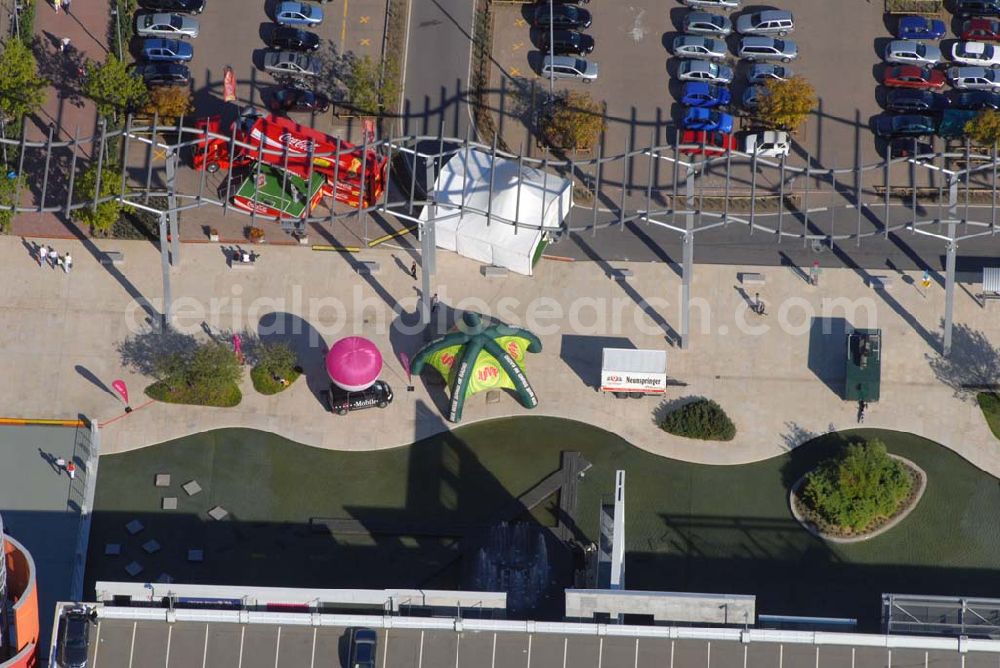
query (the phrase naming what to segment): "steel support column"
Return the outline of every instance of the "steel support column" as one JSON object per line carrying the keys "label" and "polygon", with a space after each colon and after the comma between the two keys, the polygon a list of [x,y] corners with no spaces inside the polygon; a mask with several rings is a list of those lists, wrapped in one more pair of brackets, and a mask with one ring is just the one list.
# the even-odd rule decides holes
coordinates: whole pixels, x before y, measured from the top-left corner
{"label": "steel support column", "polygon": [[179,224],[175,191],[176,179],[177,156],[178,150],[176,148],[168,150],[165,161],[166,183],[168,207],[168,216],[170,240],[170,264],[174,266],[178,265],[180,261],[179,246]]}
{"label": "steel support column", "polygon": [[172,299],[170,279],[170,268],[168,259],[167,224],[167,213],[161,212],[158,217],[159,223],[159,229],[162,275],[163,285],[162,326],[164,330],[171,328],[172,310]]}
{"label": "steel support column", "polygon": [[681,339],[681,349],[688,349],[690,344],[690,314],[691,282],[693,271],[694,215],[692,210],[694,203],[695,190],[694,186],[695,170],[688,168],[685,183],[685,200],[686,204],[685,221],[685,234],[683,240],[682,260],[683,264],[682,273]]}
{"label": "steel support column", "polygon": [[947,247],[946,264],[946,279],[945,284],[946,296],[943,341],[943,348],[942,352],[945,357],[950,357],[952,341],[953,318],[957,245],[955,241],[956,229],[956,223],[950,222],[948,226],[950,240]]}

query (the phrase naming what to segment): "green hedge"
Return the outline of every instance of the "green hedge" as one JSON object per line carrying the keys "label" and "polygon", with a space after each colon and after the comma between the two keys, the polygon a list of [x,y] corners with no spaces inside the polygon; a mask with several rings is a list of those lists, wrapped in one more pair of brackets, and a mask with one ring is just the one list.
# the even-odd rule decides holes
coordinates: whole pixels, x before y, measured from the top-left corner
{"label": "green hedge", "polygon": [[242,396],[240,389],[236,384],[230,384],[217,389],[209,390],[196,386],[188,386],[181,383],[171,382],[169,379],[155,382],[145,389],[146,395],[153,399],[168,403],[196,405],[215,407],[235,407],[241,402]]}
{"label": "green hedge", "polygon": [[977,401],[994,436],[1000,439],[1000,396],[995,392],[981,392],[977,394]]}
{"label": "green hedge", "polygon": [[888,13],[897,14],[937,14],[943,11],[943,4],[942,0],[886,0],[885,6]]}
{"label": "green hedge", "polygon": [[729,441],[735,437],[736,431],[735,425],[720,406],[712,400],[701,398],[677,408],[664,416],[659,425],[662,430],[672,434],[689,438],[704,440]]}
{"label": "green hedge", "polygon": [[[293,369],[289,369],[287,373],[281,373],[273,374],[270,369],[267,369],[261,366],[254,366],[250,374],[254,388],[260,393],[266,395],[271,395],[276,394],[290,387],[298,378],[301,375]],[[274,379],[274,375],[284,378],[288,381],[288,385],[283,385]]]}

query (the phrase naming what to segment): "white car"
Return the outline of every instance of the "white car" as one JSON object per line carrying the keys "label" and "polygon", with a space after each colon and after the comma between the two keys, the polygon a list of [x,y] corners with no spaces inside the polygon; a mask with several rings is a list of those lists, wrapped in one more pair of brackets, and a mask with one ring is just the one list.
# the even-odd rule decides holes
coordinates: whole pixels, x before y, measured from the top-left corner
{"label": "white car", "polygon": [[947,77],[953,87],[960,89],[973,90],[995,90],[1000,89],[1000,70],[989,69],[981,67],[955,67],[947,69]]}
{"label": "white car", "polygon": [[692,35],[680,35],[673,40],[673,54],[679,57],[697,58],[715,60],[723,60],[727,55],[727,47],[724,41],[707,37]]}
{"label": "white car", "polygon": [[680,0],[686,5],[690,7],[703,8],[719,8],[728,10],[740,7],[740,0]]}
{"label": "white car", "polygon": [[1000,66],[1000,49],[992,45],[988,45],[984,43],[972,41],[973,42],[959,42],[955,43],[952,49],[951,58],[955,62],[963,65],[989,67],[996,67]]}
{"label": "white car", "polygon": [[787,131],[764,131],[750,134],[744,137],[743,152],[760,157],[779,157],[789,155],[791,143]]}
{"label": "white car", "polygon": [[712,62],[691,59],[681,61],[678,71],[678,78],[682,81],[702,81],[707,83],[728,85],[733,79],[733,71],[730,67]]}
{"label": "white car", "polygon": [[942,55],[940,49],[935,46],[912,40],[893,40],[887,46],[885,52],[885,62],[896,64],[909,64],[921,66],[933,66],[942,61]]}

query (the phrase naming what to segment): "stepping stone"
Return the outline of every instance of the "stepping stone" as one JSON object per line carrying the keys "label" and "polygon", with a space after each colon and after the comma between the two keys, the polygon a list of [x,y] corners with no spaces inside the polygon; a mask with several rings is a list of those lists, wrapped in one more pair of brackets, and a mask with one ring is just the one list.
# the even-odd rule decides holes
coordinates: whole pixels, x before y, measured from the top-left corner
{"label": "stepping stone", "polygon": [[171,483],[171,475],[166,473],[158,473],[155,477],[155,486],[159,488],[160,487],[169,487]]}
{"label": "stepping stone", "polygon": [[204,558],[204,553],[203,549],[189,549],[187,553],[187,558],[189,562],[198,563],[203,562]]}
{"label": "stepping stone", "polygon": [[228,516],[229,512],[220,506],[216,506],[208,511],[208,515],[213,519],[217,520],[221,520]]}
{"label": "stepping stone", "polygon": [[130,576],[134,577],[141,573],[145,569],[138,563],[134,561],[128,564],[125,568],[125,570]]}
{"label": "stepping stone", "polygon": [[138,519],[134,519],[125,525],[126,529],[130,535],[134,535],[144,530],[144,524]]}
{"label": "stepping stone", "polygon": [[182,489],[186,492],[188,496],[193,496],[201,492],[202,488],[196,480],[192,480],[182,485]]}
{"label": "stepping stone", "polygon": [[161,545],[154,539],[152,539],[144,543],[142,547],[145,552],[149,554],[153,554],[161,550]]}
{"label": "stepping stone", "polygon": [[106,543],[104,552],[105,556],[117,556],[121,554],[121,545],[118,543]]}
{"label": "stepping stone", "polygon": [[159,583],[170,583],[174,581],[173,577],[169,573],[164,572],[159,575],[156,581]]}
{"label": "stepping stone", "polygon": [[162,510],[176,510],[178,502],[177,497],[163,497],[162,502]]}

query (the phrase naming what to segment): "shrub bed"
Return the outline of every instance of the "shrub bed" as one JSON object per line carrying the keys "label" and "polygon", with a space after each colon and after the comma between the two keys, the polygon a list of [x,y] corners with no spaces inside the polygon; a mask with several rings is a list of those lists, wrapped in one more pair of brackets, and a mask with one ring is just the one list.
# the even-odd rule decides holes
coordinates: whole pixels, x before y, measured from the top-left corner
{"label": "shrub bed", "polygon": [[235,407],[241,402],[242,396],[240,389],[236,384],[232,384],[212,389],[196,386],[189,386],[172,382],[168,379],[155,382],[146,388],[145,394],[153,399],[168,403],[198,405],[214,407]]}
{"label": "shrub bed", "polygon": [[275,343],[262,343],[255,347],[253,354],[255,364],[250,374],[254,388],[262,394],[273,395],[290,387],[301,374],[301,369],[297,366],[295,352],[284,341]]}
{"label": "shrub bed", "polygon": [[662,430],[672,434],[689,438],[704,440],[729,441],[735,437],[736,431],[735,425],[722,408],[713,400],[701,398],[677,408],[664,416],[659,425]]}

